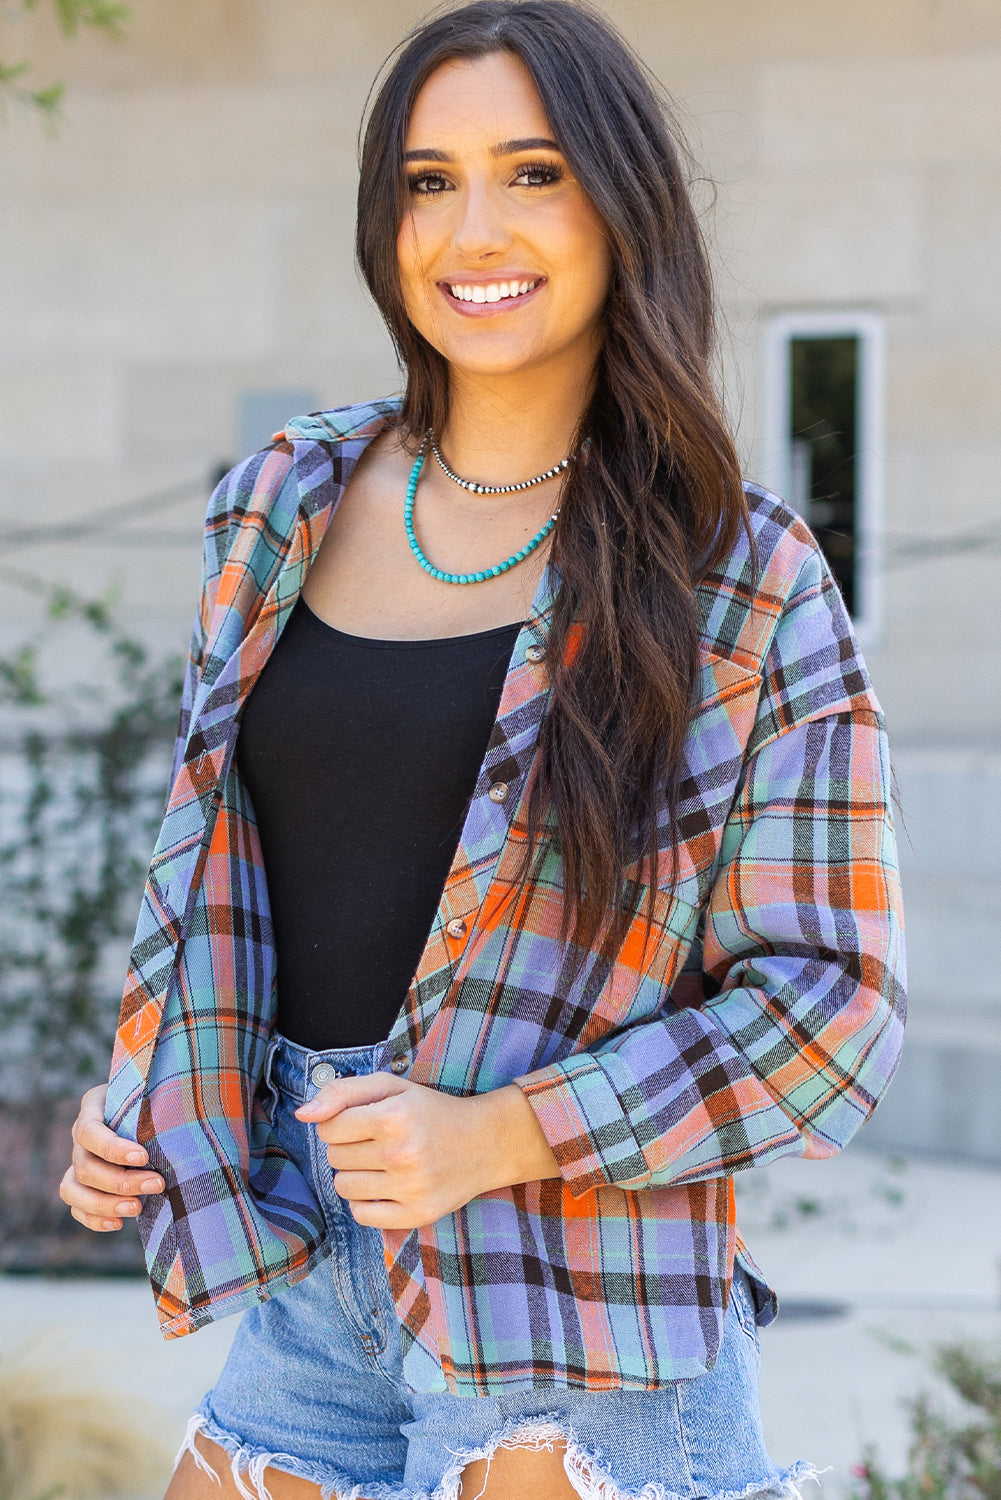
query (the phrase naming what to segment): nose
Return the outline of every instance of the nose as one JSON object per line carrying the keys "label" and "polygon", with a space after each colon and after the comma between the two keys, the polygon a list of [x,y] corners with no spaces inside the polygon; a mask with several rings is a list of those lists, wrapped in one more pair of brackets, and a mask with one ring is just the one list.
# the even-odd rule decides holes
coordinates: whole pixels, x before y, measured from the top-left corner
{"label": "nose", "polygon": [[453,237],[455,249],[468,261],[483,259],[506,249],[510,242],[511,235],[503,209],[502,197],[491,184],[470,182],[461,197],[461,206]]}

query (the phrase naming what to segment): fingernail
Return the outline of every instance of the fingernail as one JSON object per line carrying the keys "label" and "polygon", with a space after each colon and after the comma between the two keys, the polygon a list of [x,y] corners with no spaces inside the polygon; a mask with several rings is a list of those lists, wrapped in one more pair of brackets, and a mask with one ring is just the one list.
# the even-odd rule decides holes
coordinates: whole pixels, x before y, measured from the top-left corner
{"label": "fingernail", "polygon": [[136,1150],[128,1153],[126,1157],[127,1164],[132,1165],[141,1166],[146,1164],[146,1153],[141,1150]]}
{"label": "fingernail", "polygon": [[117,1220],[105,1219],[102,1223],[103,1228],[107,1230],[117,1230],[121,1228],[121,1221]]}
{"label": "fingernail", "polygon": [[143,1181],[140,1187],[141,1193],[161,1193],[164,1189],[164,1185],[161,1179],[157,1178],[150,1178]]}
{"label": "fingernail", "polygon": [[132,1201],[124,1200],[116,1204],[116,1209],[118,1213],[124,1216],[134,1216],[137,1212],[137,1205]]}

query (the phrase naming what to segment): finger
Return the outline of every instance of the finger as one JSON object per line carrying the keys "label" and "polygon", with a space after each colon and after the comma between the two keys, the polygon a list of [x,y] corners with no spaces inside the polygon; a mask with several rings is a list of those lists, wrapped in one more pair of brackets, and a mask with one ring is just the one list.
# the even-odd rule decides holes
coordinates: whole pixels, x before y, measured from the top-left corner
{"label": "finger", "polygon": [[119,1219],[99,1218],[94,1217],[74,1208],[71,1212],[71,1217],[89,1229],[96,1232],[108,1232],[119,1230],[123,1227],[123,1221]]}
{"label": "finger", "polygon": [[129,1217],[137,1217],[141,1210],[141,1201],[135,1198],[123,1198],[119,1195],[100,1192],[79,1182],[71,1167],[64,1176],[59,1186],[59,1195],[71,1208],[75,1208],[94,1219],[113,1220]]}
{"label": "finger", "polygon": [[78,1146],[74,1146],[71,1158],[73,1172],[80,1183],[105,1193],[125,1197],[164,1192],[165,1186],[162,1177],[147,1170],[127,1169],[107,1162]]}
{"label": "finger", "polygon": [[387,1173],[378,1171],[364,1171],[348,1170],[335,1173],[333,1185],[339,1196],[353,1202],[391,1198],[393,1194],[392,1184]]}
{"label": "finger", "polygon": [[370,1140],[353,1143],[329,1146],[327,1150],[327,1160],[334,1171],[368,1171],[383,1172],[387,1170],[387,1165],[380,1147]]}
{"label": "finger", "polygon": [[[85,1112],[82,1106],[72,1132],[74,1142],[85,1150],[106,1161],[138,1168],[148,1165],[148,1155],[144,1148],[125,1137],[120,1136],[108,1128],[103,1119],[103,1107],[99,1110],[90,1109]],[[98,1092],[92,1089],[91,1094]]]}
{"label": "finger", "polygon": [[360,1200],[350,1202],[349,1207],[353,1217],[358,1224],[380,1229],[395,1230],[412,1230],[434,1221],[432,1217],[424,1217],[396,1201],[387,1199],[378,1201]]}
{"label": "finger", "polygon": [[306,1121],[315,1121],[332,1118],[348,1108],[380,1102],[386,1098],[405,1091],[414,1086],[390,1073],[377,1073],[335,1080],[323,1086],[315,1098],[300,1106],[295,1112],[297,1118]]}
{"label": "finger", "polygon": [[373,1143],[384,1134],[385,1118],[382,1107],[385,1101],[381,1100],[374,1104],[358,1104],[349,1106],[330,1119],[320,1120],[316,1125],[318,1137],[326,1144],[331,1145]]}

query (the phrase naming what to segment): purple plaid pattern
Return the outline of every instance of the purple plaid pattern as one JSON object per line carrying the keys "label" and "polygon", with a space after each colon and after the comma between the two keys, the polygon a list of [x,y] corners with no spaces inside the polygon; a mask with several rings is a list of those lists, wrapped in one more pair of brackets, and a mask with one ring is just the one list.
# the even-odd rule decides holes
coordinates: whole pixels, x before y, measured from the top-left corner
{"label": "purple plaid pattern", "polygon": [[[524,841],[524,797],[547,699],[548,666],[527,648],[544,645],[555,580],[546,574],[514,649],[500,708],[435,921],[384,1057],[408,1056],[413,1080],[460,1095],[520,1082],[561,1165],[562,1178],[490,1193],[423,1230],[383,1236],[412,1388],[485,1395],[528,1385],[647,1389],[702,1373],[715,1359],[736,1251],[732,1173],[785,1155],[826,1156],[841,1148],[873,1109],[899,1058],[904,1006],[902,928],[883,721],[836,587],[807,528],[773,496],[747,486],[760,567],[755,580],[745,541],[702,588],[702,690],[687,737],[676,881],[665,831],[650,938],[638,918],[613,963],[591,954],[575,974],[558,944],[561,862],[550,849],[525,890],[512,886]],[[329,1250],[311,1193],[274,1138],[256,1093],[273,1015],[274,954],[264,874],[252,807],[232,762],[240,709],[281,631],[355,461],[396,409],[389,401],[294,420],[272,447],[236,468],[215,491],[207,516],[203,599],[186,684],[169,804],[150,870],[127,981],[108,1101],[108,1122],[145,1145],[169,1186],[139,1220],[164,1335],[181,1335],[299,1280]],[[694,1006],[671,989],[701,941],[709,998]],[[513,788],[504,805],[486,795],[497,779]],[[446,930],[454,917],[467,923],[458,940]],[[762,1319],[774,1312],[762,1283]]]}

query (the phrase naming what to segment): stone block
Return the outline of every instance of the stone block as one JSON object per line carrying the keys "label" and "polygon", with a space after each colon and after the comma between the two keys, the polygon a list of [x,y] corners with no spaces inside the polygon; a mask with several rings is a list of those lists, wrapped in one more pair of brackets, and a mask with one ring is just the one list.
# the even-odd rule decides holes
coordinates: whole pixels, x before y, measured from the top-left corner
{"label": "stone block", "polygon": [[5,270],[0,308],[6,351],[30,350],[34,361],[46,359],[57,365],[85,354],[129,362],[254,357],[270,349],[275,333],[276,248],[286,214],[282,201],[228,200],[207,185],[194,185],[180,202],[157,194],[111,201],[98,194],[82,205],[52,201],[43,206],[16,205],[10,210],[1,254]]}
{"label": "stone block", "polygon": [[[926,279],[924,295],[927,300],[926,335],[939,339],[946,328],[950,335],[980,341],[990,338],[1001,342],[1001,163],[967,160],[928,172],[926,180],[927,207],[926,228]],[[999,76],[997,97],[1001,97],[1001,80]],[[995,135],[1001,136],[995,119]]]}
{"label": "stone block", "polygon": [[0,462],[13,474],[44,472],[60,462],[112,461],[120,455],[122,443],[120,382],[115,371],[102,364],[75,362],[58,366],[0,371]]}
{"label": "stone block", "polygon": [[1001,341],[966,344],[957,337],[955,342],[945,343],[927,338],[889,343],[887,366],[887,418],[896,446],[915,438],[921,443],[964,442],[968,439],[989,443],[998,439],[998,414],[1001,409]]}
{"label": "stone block", "polygon": [[197,472],[236,454],[234,413],[240,379],[232,367],[201,364],[162,365],[150,363],[125,368],[125,433],[130,462],[141,464],[165,460]]}
{"label": "stone block", "polygon": [[[905,878],[919,882],[954,881],[1001,881],[1001,753],[985,749],[904,745],[895,751],[893,759],[899,781],[906,834],[901,841],[901,863]],[[956,892],[956,905],[972,909],[979,903],[976,893]],[[1001,977],[994,980],[992,990],[1001,1000]]]}
{"label": "stone block", "polygon": [[754,116],[761,122],[764,160],[776,166],[826,168],[852,163],[891,166],[979,160],[1001,161],[1001,133],[997,128],[997,99],[1001,90],[1001,49],[959,53],[939,48],[917,55],[866,58],[864,50],[850,59],[830,60],[813,56],[797,61],[762,62],[756,70],[757,96]]}
{"label": "stone block", "polygon": [[772,171],[764,161],[743,186],[746,233],[742,249],[743,279],[758,300],[780,306],[806,304],[823,308],[853,302],[869,306],[882,300],[914,297],[922,290],[922,238],[924,207],[920,176],[908,170],[869,168],[792,168]]}
{"label": "stone block", "polygon": [[866,1147],[907,1151],[918,1150],[1001,1164],[1001,1043],[988,1044],[982,1036],[964,1044],[937,1033],[925,1035],[916,1026],[908,1037],[899,1069],[888,1091],[865,1129]]}

